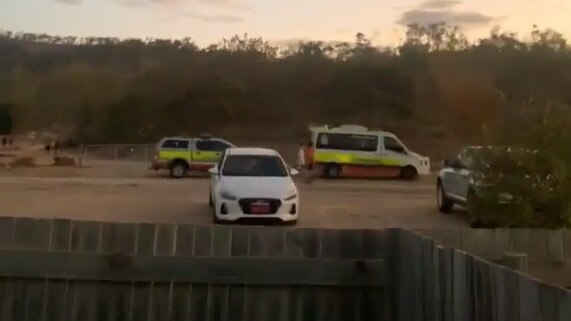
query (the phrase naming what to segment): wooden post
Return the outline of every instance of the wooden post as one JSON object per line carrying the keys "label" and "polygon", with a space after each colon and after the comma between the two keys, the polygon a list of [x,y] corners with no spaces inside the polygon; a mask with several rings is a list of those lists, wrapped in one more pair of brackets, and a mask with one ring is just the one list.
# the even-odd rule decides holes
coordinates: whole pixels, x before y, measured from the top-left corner
{"label": "wooden post", "polygon": [[85,155],[85,146],[86,145],[83,144],[79,145],[80,152],[78,157],[77,158],[77,166],[79,167],[83,167],[83,158]]}
{"label": "wooden post", "polygon": [[527,254],[523,253],[515,252],[505,252],[504,254],[503,265],[509,268],[523,273],[527,273],[528,269],[528,259]]}

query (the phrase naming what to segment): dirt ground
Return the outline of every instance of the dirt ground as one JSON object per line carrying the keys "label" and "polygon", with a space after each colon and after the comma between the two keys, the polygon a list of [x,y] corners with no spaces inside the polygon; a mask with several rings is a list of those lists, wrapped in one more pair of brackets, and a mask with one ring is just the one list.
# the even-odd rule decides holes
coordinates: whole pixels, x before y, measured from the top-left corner
{"label": "dirt ground", "polygon": [[[87,168],[65,168],[49,167],[21,168],[0,172],[0,216],[17,216],[87,220],[130,222],[210,223],[212,219],[210,209],[207,204],[208,196],[208,179],[204,177],[194,177],[178,180],[167,178],[164,173],[150,171],[143,162],[91,162]],[[441,214],[436,210],[433,177],[426,177],[416,182],[377,180],[315,180],[310,185],[302,181],[298,182],[301,198],[299,226],[307,227],[358,228],[378,228],[392,226],[415,228],[440,228],[465,226],[466,222],[461,212],[450,215]]]}

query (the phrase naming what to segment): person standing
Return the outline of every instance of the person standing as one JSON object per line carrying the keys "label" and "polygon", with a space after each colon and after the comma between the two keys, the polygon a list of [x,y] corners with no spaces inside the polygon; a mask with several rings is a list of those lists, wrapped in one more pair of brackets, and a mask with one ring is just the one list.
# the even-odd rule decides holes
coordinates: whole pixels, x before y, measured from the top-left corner
{"label": "person standing", "polygon": [[305,144],[303,143],[301,143],[299,148],[298,151],[295,163],[295,167],[300,171],[304,168],[306,163],[305,162]]}
{"label": "person standing", "polygon": [[315,159],[314,158],[315,149],[313,147],[313,143],[311,142],[306,146],[304,154],[305,158],[304,162],[306,165],[305,181],[308,185],[312,180],[314,175],[313,171]]}

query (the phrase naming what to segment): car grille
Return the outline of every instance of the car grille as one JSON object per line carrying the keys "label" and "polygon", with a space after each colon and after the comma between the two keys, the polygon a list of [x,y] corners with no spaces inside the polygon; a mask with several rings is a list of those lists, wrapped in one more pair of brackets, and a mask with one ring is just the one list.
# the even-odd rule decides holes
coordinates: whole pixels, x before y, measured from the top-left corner
{"label": "car grille", "polygon": [[264,201],[269,203],[270,207],[270,213],[267,214],[275,214],[281,205],[281,200],[277,199],[257,198],[244,198],[239,200],[239,204],[244,214],[253,214],[250,212],[251,206],[251,204],[257,201]]}

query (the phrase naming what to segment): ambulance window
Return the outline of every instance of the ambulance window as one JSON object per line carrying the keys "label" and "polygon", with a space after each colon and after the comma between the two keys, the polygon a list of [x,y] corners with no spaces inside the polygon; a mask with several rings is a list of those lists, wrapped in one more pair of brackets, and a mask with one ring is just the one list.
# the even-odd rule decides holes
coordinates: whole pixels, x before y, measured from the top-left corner
{"label": "ambulance window", "polygon": [[322,133],[318,135],[316,147],[324,149],[344,150],[357,151],[362,151],[373,152],[377,150],[378,142],[377,136],[365,135],[344,134],[336,133]]}
{"label": "ambulance window", "polygon": [[167,149],[188,149],[189,145],[189,141],[188,140],[184,140],[168,139],[163,143],[161,147]]}
{"label": "ambulance window", "polygon": [[399,153],[406,153],[406,150],[402,144],[397,140],[395,138],[387,136],[383,138],[384,146],[385,149],[391,151]]}
{"label": "ambulance window", "polygon": [[201,141],[197,141],[196,146],[198,150],[207,151],[212,151],[221,152],[231,147],[230,145],[224,142],[216,140],[199,140]]}

